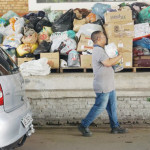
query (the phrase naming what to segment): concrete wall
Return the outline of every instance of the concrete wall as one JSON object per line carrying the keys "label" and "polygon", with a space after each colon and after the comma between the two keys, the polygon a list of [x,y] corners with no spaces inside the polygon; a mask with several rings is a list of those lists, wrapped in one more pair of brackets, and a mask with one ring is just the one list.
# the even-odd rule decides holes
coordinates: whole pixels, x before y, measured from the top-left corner
{"label": "concrete wall", "polygon": [[[93,79],[93,73],[82,73],[72,74],[51,74],[48,76],[27,77],[25,78],[27,97],[29,97],[32,108],[34,120],[34,123],[38,125],[67,125],[79,123],[82,118],[86,115],[94,103],[95,99],[95,94],[93,91],[93,85],[92,87]],[[115,76],[117,94],[118,98],[118,117],[120,122],[124,124],[146,124],[150,123],[150,102],[147,100],[150,96],[150,73],[117,73]],[[108,124],[109,120],[106,112],[104,112],[94,123],[98,125],[103,125]]]}

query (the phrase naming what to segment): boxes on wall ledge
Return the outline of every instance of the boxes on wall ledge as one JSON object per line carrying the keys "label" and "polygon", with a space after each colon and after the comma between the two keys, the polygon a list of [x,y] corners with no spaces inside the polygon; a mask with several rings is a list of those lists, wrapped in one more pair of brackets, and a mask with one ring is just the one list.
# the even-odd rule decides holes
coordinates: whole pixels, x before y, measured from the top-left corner
{"label": "boxes on wall ledge", "polygon": [[42,57],[48,58],[48,63],[51,67],[53,69],[57,69],[61,66],[60,65],[59,52],[55,52],[57,53],[42,53],[40,54],[40,58],[44,58]]}
{"label": "boxes on wall ledge", "polygon": [[36,59],[34,58],[30,58],[24,57],[26,58],[17,58],[17,63],[19,67],[22,63],[30,61]]}
{"label": "boxes on wall ledge", "polygon": [[104,18],[105,16],[105,23],[107,24],[108,23],[123,22],[131,22],[132,20],[132,11],[128,10],[124,10],[120,11],[114,12],[109,12],[105,13]]}
{"label": "boxes on wall ledge", "polygon": [[92,68],[92,55],[80,55],[81,64],[81,68]]}
{"label": "boxes on wall ledge", "polygon": [[88,36],[81,34],[81,36],[77,47],[77,51],[81,52],[86,50],[89,49],[93,49],[93,41],[92,41],[90,36]]}
{"label": "boxes on wall ledge", "polygon": [[117,48],[121,50],[123,55],[123,67],[125,68],[129,68],[133,66],[133,62],[132,64],[133,58],[133,38],[112,38],[108,39],[108,41],[109,45],[111,43],[115,43],[117,47]]}
{"label": "boxes on wall ledge", "polygon": [[134,37],[134,22],[132,21],[130,22],[118,22],[106,24],[104,26],[106,33],[108,38],[113,37]]}

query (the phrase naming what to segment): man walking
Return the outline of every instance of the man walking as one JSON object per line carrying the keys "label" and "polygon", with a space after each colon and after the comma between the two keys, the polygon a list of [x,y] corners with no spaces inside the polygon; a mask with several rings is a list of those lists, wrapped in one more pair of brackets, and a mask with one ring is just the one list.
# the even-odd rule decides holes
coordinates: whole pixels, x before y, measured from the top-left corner
{"label": "man walking", "polygon": [[114,65],[123,57],[120,53],[117,57],[110,59],[104,50],[104,47],[106,43],[106,37],[103,33],[99,31],[96,31],[92,33],[91,38],[94,44],[94,47],[92,56],[92,60],[94,77],[93,85],[96,96],[95,103],[88,114],[82,121],[80,125],[78,127],[79,131],[81,132],[83,136],[91,136],[92,134],[88,128],[93,121],[106,109],[109,116],[110,121],[111,133],[127,133],[126,129],[121,128],[118,122],[116,108],[116,95],[114,83],[114,71],[112,67]]}

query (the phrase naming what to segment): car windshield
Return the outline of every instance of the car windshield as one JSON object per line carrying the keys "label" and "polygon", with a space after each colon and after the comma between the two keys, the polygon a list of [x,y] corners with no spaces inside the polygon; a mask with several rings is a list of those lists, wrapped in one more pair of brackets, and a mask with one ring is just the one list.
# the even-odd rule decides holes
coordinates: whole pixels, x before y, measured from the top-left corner
{"label": "car windshield", "polygon": [[0,76],[4,75],[8,75],[17,73],[19,70],[18,66],[17,66],[8,54],[1,48],[0,49]]}

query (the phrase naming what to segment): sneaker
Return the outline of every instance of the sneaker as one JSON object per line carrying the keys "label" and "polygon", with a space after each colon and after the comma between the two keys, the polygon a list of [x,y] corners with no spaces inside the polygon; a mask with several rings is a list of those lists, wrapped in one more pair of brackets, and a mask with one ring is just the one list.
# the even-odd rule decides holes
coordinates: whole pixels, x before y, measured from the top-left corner
{"label": "sneaker", "polygon": [[81,123],[78,127],[78,129],[82,134],[83,136],[88,137],[92,136],[92,131],[91,133],[88,127],[83,127]]}
{"label": "sneaker", "polygon": [[111,133],[116,134],[121,133],[119,134],[127,133],[128,132],[126,128],[116,127],[117,128],[112,128]]}

